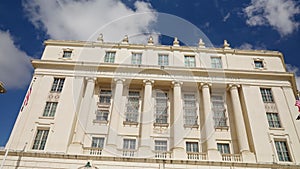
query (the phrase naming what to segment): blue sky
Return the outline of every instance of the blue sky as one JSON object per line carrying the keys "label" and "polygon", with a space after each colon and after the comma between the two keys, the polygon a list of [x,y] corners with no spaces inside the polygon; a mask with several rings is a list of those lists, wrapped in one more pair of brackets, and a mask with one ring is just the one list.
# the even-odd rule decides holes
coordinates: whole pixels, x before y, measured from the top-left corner
{"label": "blue sky", "polygon": [[[175,29],[177,29],[179,38],[186,35],[185,27],[167,27],[170,34],[154,28],[163,24],[159,17],[167,14],[171,17],[183,21],[188,25],[201,31],[215,47],[221,46],[226,38],[233,48],[246,49],[259,49],[276,50],[283,53],[289,69],[299,75],[300,64],[299,60],[300,34],[299,30],[300,16],[300,1],[286,0],[246,0],[242,1],[230,0],[191,0],[187,1],[181,0],[150,0],[146,1],[126,0],[119,1],[105,0],[87,0],[83,1],[59,0],[46,1],[42,0],[3,0],[0,5],[0,81],[4,82],[8,93],[0,95],[0,147],[5,145],[18,114],[31,79],[33,71],[29,59],[40,59],[43,49],[43,41],[48,39],[75,40],[93,40],[99,31],[103,33],[105,41],[120,41],[125,34],[132,35],[140,35],[134,42],[142,42],[146,38],[143,33],[153,31],[158,34],[177,36]],[[162,35],[160,39],[156,36],[158,42],[164,44],[170,43],[170,38]],[[108,28],[102,27],[109,23],[118,25]],[[126,17],[123,21],[117,19]],[[300,82],[297,75],[297,82]],[[141,18],[140,13],[144,13]]]}

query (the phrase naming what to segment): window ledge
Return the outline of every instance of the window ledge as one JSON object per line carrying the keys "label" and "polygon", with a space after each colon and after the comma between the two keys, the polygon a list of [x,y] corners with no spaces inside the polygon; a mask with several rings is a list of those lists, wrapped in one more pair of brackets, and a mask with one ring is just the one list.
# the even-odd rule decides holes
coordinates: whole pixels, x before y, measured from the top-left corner
{"label": "window ledge", "polygon": [[39,119],[43,119],[54,120],[54,117],[42,116],[40,116]]}
{"label": "window ledge", "polygon": [[123,121],[123,125],[133,126],[132,125],[138,126],[138,122],[133,122],[127,121]]}
{"label": "window ledge", "polygon": [[273,127],[269,127],[269,130],[273,130],[284,131],[285,129],[281,127],[279,128]]}
{"label": "window ledge", "polygon": [[57,59],[66,60],[72,60],[72,58],[71,57],[65,58],[67,57],[60,57]]}
{"label": "window ledge", "polygon": [[93,120],[93,123],[103,124],[107,125],[108,123],[108,121],[103,121],[97,120]]}
{"label": "window ledge", "polygon": [[154,123],[153,126],[156,127],[166,127],[166,129],[169,125],[169,123]]}
{"label": "window ledge", "polygon": [[184,124],[184,128],[199,128],[199,125],[198,124],[190,125]]}
{"label": "window ledge", "polygon": [[228,131],[229,130],[229,126],[215,126],[215,130],[220,130],[221,131],[225,130]]}

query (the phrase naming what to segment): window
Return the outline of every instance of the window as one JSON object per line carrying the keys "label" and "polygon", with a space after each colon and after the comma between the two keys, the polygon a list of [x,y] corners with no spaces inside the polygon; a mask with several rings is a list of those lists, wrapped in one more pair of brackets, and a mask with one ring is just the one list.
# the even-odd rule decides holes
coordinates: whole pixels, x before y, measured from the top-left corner
{"label": "window", "polygon": [[112,95],[111,90],[101,90],[100,93],[99,100],[100,104],[110,104],[111,102],[111,97]]}
{"label": "window", "polygon": [[125,114],[126,118],[126,122],[138,122],[139,105],[139,101],[140,93],[137,91],[129,91],[128,95],[127,110]]}
{"label": "window", "polygon": [[169,64],[168,62],[169,60],[168,59],[168,55],[164,55],[160,54],[159,56],[158,54],[158,65],[165,66]]}
{"label": "window", "polygon": [[59,103],[55,102],[46,102],[46,107],[45,105],[43,116],[48,117],[54,117],[56,111],[57,105]]}
{"label": "window", "polygon": [[54,78],[53,84],[52,85],[51,92],[61,92],[62,91],[65,79],[66,78]]}
{"label": "window", "polygon": [[115,59],[115,56],[116,52],[106,52],[104,60],[104,62],[109,63],[114,63]]}
{"label": "window", "polygon": [[211,67],[214,68],[222,68],[222,62],[221,57],[211,57]]}
{"label": "window", "polygon": [[32,149],[39,150],[44,150],[45,148],[45,146],[47,139],[49,131],[48,129],[38,129],[35,137],[34,142]]}
{"label": "window", "polygon": [[279,161],[291,161],[291,158],[288,150],[287,143],[286,141],[275,141],[275,145]]}
{"label": "window", "polygon": [[267,116],[269,127],[277,128],[281,128],[281,125],[278,113],[275,113],[267,112]]}
{"label": "window", "polygon": [[168,110],[167,112],[168,108],[168,96],[166,92],[165,92],[160,91],[156,93],[156,106],[155,119],[155,123],[160,124],[167,124],[168,122]]}
{"label": "window", "polygon": [[214,95],[211,97],[212,105],[212,109],[214,113],[214,118],[213,116],[215,123],[215,127],[227,127],[227,119],[225,113],[226,110],[224,106],[224,101],[223,96],[218,95]]}
{"label": "window", "polygon": [[102,149],[104,145],[104,138],[96,137],[94,137],[93,136],[92,141],[91,147],[96,148],[101,148]]}
{"label": "window", "polygon": [[198,143],[196,142],[186,142],[186,151],[189,152],[199,152],[199,150]]}
{"label": "window", "polygon": [[264,68],[264,65],[262,60],[255,60],[254,62],[255,68]]}
{"label": "window", "polygon": [[136,140],[134,139],[124,139],[123,142],[124,140],[123,145],[123,149],[126,150],[135,150],[136,146]]}
{"label": "window", "polygon": [[155,151],[161,151],[166,152],[167,150],[167,141],[155,140]]}
{"label": "window", "polygon": [[108,119],[109,111],[107,110],[97,110],[96,113],[96,121],[108,121]]}
{"label": "window", "polygon": [[132,53],[132,58],[131,63],[135,65],[140,65],[142,60],[142,53]]}
{"label": "window", "polygon": [[217,143],[217,147],[218,151],[222,154],[230,154],[230,151],[229,144],[225,143]]}
{"label": "window", "polygon": [[63,51],[63,58],[71,58],[72,51],[70,50],[67,50]]}
{"label": "window", "polygon": [[196,101],[195,94],[184,94],[184,115],[185,125],[191,126],[196,125],[197,125],[197,118],[198,120],[197,112]]}
{"label": "window", "polygon": [[184,56],[185,58],[184,57],[185,61],[185,67],[195,67],[195,56]]}
{"label": "window", "polygon": [[263,100],[263,102],[268,103],[270,103],[274,102],[272,93],[270,88],[260,88],[261,95]]}

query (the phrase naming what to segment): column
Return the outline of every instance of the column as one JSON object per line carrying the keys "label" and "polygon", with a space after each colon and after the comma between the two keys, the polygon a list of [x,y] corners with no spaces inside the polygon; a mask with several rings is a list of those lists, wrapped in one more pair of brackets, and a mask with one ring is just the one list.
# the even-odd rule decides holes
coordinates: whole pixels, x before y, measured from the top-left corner
{"label": "column", "polygon": [[203,107],[204,113],[204,118],[205,120],[203,125],[204,129],[203,131],[204,133],[204,137],[206,144],[207,148],[208,158],[209,160],[213,160],[220,161],[221,159],[221,155],[217,149],[217,146],[215,138],[215,130],[214,126],[213,113],[211,109],[211,103],[210,88],[211,84],[205,83],[201,83],[200,85],[202,92]]}
{"label": "column", "polygon": [[171,125],[173,137],[173,157],[176,159],[181,159],[185,158],[185,153],[186,155],[185,148],[184,150],[185,145],[183,141],[183,139],[185,135],[184,126],[183,111],[182,98],[181,87],[183,83],[182,82],[174,81],[172,82],[173,86],[173,122]]}
{"label": "column", "polygon": [[245,123],[242,110],[241,104],[238,91],[238,87],[241,87],[238,85],[234,84],[230,84],[228,87],[229,89],[232,103],[233,111],[235,126],[236,133],[240,151],[242,155],[244,161],[246,162],[255,161],[255,159],[254,154],[250,152],[249,146],[246,129]]}
{"label": "column", "polygon": [[95,82],[96,78],[88,77],[86,77],[85,80],[87,81],[85,90],[84,94],[79,111],[76,118],[77,119],[76,126],[73,137],[73,140],[69,148],[69,152],[72,153],[78,153],[82,151],[83,141],[87,123],[88,121],[88,115],[90,111],[90,109],[94,94]]}
{"label": "column", "polygon": [[153,124],[154,108],[152,98],[152,84],[155,82],[152,80],[145,80],[143,81],[144,85],[144,93],[142,115],[140,125],[141,129],[140,130],[140,135],[141,133],[140,139],[139,156],[147,157],[152,155],[151,148],[151,139],[150,137],[152,132]]}
{"label": "column", "polygon": [[113,146],[114,148],[114,149],[110,151],[114,152],[117,147],[118,135],[118,128],[119,124],[120,116],[124,109],[122,102],[123,96],[122,98],[123,92],[123,82],[126,80],[122,79],[114,79],[115,83],[115,87],[113,101],[113,105],[110,117],[109,124],[109,129],[107,139],[107,145],[109,146]]}

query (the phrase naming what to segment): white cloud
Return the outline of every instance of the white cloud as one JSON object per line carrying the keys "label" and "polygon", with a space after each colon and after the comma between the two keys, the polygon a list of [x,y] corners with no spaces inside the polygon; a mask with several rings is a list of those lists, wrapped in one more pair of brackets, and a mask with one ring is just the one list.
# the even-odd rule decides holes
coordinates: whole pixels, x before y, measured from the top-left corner
{"label": "white cloud", "polygon": [[5,32],[0,30],[0,81],[4,82],[5,88],[22,88],[26,86],[28,84],[31,77],[31,73],[32,69],[30,61],[30,57],[24,52],[19,49],[14,43],[13,39],[8,31]]}
{"label": "white cloud", "polygon": [[253,45],[252,45],[248,43],[244,43],[240,46],[236,48],[241,49],[245,49],[246,50],[253,49]]}
{"label": "white cloud", "polygon": [[226,16],[223,18],[223,22],[226,22],[229,18],[231,14],[228,12]]}
{"label": "white cloud", "polygon": [[300,75],[299,68],[298,67],[288,64],[286,64],[287,71],[292,72],[295,74],[296,81],[297,85],[297,89],[300,90],[300,78],[299,73]]}
{"label": "white cloud", "polygon": [[298,29],[299,23],[294,20],[295,15],[299,14],[300,13],[300,9],[297,5],[293,0],[252,0],[250,5],[244,9],[244,13],[246,14],[247,18],[247,19],[246,23],[251,26],[258,26],[269,25],[271,26],[281,34],[281,36],[284,36],[292,33]]}
{"label": "white cloud", "polygon": [[151,26],[156,20],[156,14],[149,3],[138,1],[134,3],[135,10],[129,8],[119,0],[86,0],[82,1],[64,0],[42,0],[27,0],[22,3],[28,18],[36,28],[45,31],[52,39],[77,40],[95,40],[99,33],[103,33],[105,41],[120,41],[125,35],[129,35],[129,39],[132,43],[133,37],[135,42],[147,41],[144,33],[151,33]]}

